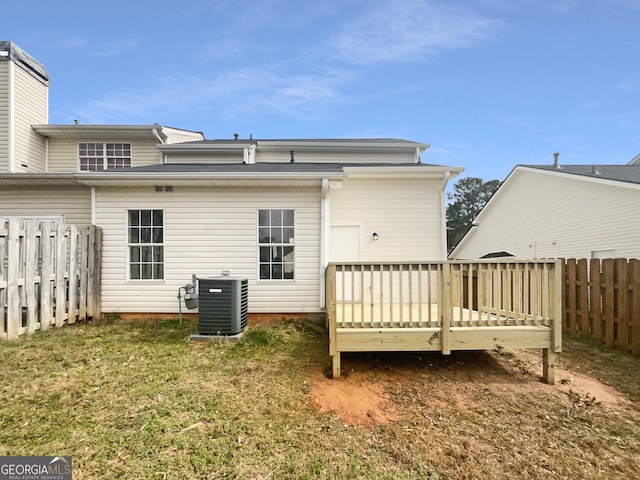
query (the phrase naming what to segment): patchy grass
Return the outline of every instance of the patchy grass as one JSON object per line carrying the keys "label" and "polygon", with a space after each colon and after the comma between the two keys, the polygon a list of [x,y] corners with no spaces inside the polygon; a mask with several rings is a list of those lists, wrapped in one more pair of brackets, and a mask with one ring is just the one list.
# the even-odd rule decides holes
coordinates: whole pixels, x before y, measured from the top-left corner
{"label": "patchy grass", "polygon": [[[324,378],[329,364],[325,329],[304,321],[283,321],[275,326],[253,325],[240,342],[189,342],[188,335],[196,330],[192,321],[127,322],[113,320],[36,333],[13,342],[0,342],[0,455],[73,455],[75,479],[104,478],[148,479],[153,478],[275,478],[452,479],[503,478],[632,478],[640,468],[639,359],[570,339],[561,358],[561,368],[598,378],[626,399],[625,407],[607,405],[569,385],[548,386],[540,382],[536,374],[539,352],[458,352],[448,357],[437,354],[375,354],[343,355],[345,378],[334,381]],[[374,392],[386,403],[376,408],[393,410],[393,415],[370,415],[373,421],[353,425],[348,421],[349,405]],[[357,394],[333,410],[313,408],[321,387],[348,387]]]}

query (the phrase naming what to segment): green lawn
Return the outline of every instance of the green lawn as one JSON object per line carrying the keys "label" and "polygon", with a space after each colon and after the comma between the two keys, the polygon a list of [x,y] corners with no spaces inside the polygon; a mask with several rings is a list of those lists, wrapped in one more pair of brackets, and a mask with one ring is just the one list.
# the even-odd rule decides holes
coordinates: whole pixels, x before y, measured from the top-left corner
{"label": "green lawn", "polygon": [[334,412],[319,413],[312,405],[314,379],[323,378],[329,367],[326,331],[308,321],[285,321],[273,326],[253,325],[240,342],[190,342],[187,337],[196,330],[195,322],[111,320],[41,332],[10,342],[0,342],[0,455],[73,455],[74,479],[103,478],[142,479],[237,478],[241,479],[390,478],[628,478],[640,469],[640,386],[640,359],[569,340],[561,360],[564,367],[586,372],[618,388],[629,404],[623,409],[597,403],[585,395],[542,384],[516,352],[467,354],[343,355],[345,378],[336,381],[380,386],[396,417],[392,422],[350,426]]}

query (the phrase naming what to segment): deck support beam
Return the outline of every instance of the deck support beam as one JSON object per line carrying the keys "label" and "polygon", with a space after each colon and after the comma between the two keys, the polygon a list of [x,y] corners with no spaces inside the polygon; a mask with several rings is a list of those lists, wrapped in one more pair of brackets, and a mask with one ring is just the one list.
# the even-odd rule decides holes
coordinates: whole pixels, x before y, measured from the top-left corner
{"label": "deck support beam", "polygon": [[337,352],[336,354],[332,356],[332,368],[333,378],[339,378],[341,374],[341,356],[340,352]]}
{"label": "deck support beam", "polygon": [[544,348],[543,351],[543,378],[544,382],[551,385],[555,384],[555,361],[556,355],[552,348]]}

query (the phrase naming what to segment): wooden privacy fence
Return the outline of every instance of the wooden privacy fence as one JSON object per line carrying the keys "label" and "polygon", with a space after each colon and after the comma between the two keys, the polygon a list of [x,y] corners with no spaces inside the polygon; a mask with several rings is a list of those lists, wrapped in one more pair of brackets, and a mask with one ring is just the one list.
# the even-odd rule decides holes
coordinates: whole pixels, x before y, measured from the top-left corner
{"label": "wooden privacy fence", "polygon": [[0,338],[13,339],[23,334],[53,327],[101,316],[100,291],[101,229],[92,225],[68,225],[47,221],[26,220],[0,217]]}
{"label": "wooden privacy fence", "polygon": [[640,259],[617,259],[566,259],[564,266],[564,275],[563,310],[564,314],[563,331],[567,333],[591,338],[609,347],[640,355]]}
{"label": "wooden privacy fence", "polygon": [[546,381],[553,383],[554,354],[561,351],[561,323],[562,261],[513,261],[505,262],[483,261],[442,261],[406,263],[330,263],[326,275],[326,302],[329,333],[329,352],[332,357],[334,378],[340,375],[340,352],[437,350],[447,355],[456,350],[481,350],[498,348],[543,348],[543,374]]}

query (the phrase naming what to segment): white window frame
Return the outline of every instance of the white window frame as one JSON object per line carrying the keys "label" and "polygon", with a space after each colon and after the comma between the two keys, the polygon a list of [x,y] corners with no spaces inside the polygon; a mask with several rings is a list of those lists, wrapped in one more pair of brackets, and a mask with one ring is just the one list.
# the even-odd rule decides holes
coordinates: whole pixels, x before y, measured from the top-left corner
{"label": "white window frame", "polygon": [[[119,169],[131,167],[132,161],[132,156],[133,145],[129,142],[79,142],[77,146],[78,160],[78,171],[103,171],[109,169]],[[82,159],[94,160],[96,166],[102,163],[102,168],[82,168]],[[96,150],[98,147],[102,150],[100,154],[96,153],[93,155],[80,155],[84,145],[85,150],[90,148]],[[128,145],[128,155],[124,155],[124,151],[119,152],[113,151],[110,155],[108,150],[125,149]],[[112,161],[124,164],[114,164],[111,168],[108,164]],[[122,152],[122,156],[117,154]]]}
{"label": "white window frame", "polygon": [[[132,208],[126,210],[126,260],[127,258],[126,271],[127,281],[138,282],[163,282],[165,279],[165,213],[163,209],[151,208]],[[142,225],[142,211],[151,211],[149,225]],[[151,278],[143,278],[143,265],[151,265]],[[162,225],[154,224],[154,212],[160,212],[162,216]],[[138,217],[139,221],[138,225],[131,225],[131,212],[138,212]],[[139,278],[131,275],[133,264],[139,265],[140,269]],[[151,248],[150,260],[143,260],[143,248]],[[154,229],[158,229],[161,233],[161,241],[154,241]],[[156,248],[161,252],[161,260],[157,261],[155,258]],[[148,236],[149,241],[143,241],[147,233],[143,233],[143,229],[149,229]],[[157,265],[161,265],[161,275],[157,275],[156,268]],[[134,249],[139,248],[138,255],[132,255]],[[132,236],[133,233],[132,228],[136,229],[138,236]]]}
{"label": "white window frame", "polygon": [[[256,214],[257,236],[256,240],[257,244],[257,282],[294,282],[296,277],[296,248],[295,244],[296,232],[296,213],[295,209],[287,208],[262,208],[257,210]],[[272,212],[280,212],[282,216],[282,225],[273,224]],[[269,212],[269,225],[261,225],[261,212]],[[263,255],[264,249],[271,249],[272,252],[276,251],[282,255],[279,256],[271,253],[268,260],[263,260]],[[291,224],[284,225],[284,212],[291,212],[293,218]],[[266,230],[268,230],[270,239],[274,238],[272,234],[276,234],[280,233],[280,241],[263,241],[266,237]],[[274,266],[281,266],[281,278],[273,278]],[[269,278],[262,278],[263,267],[269,265]],[[292,258],[285,261],[284,257],[291,255]],[[291,274],[291,278],[284,278],[287,273]],[[288,267],[292,270],[289,272],[285,271]],[[284,250],[291,250],[285,255]]]}

